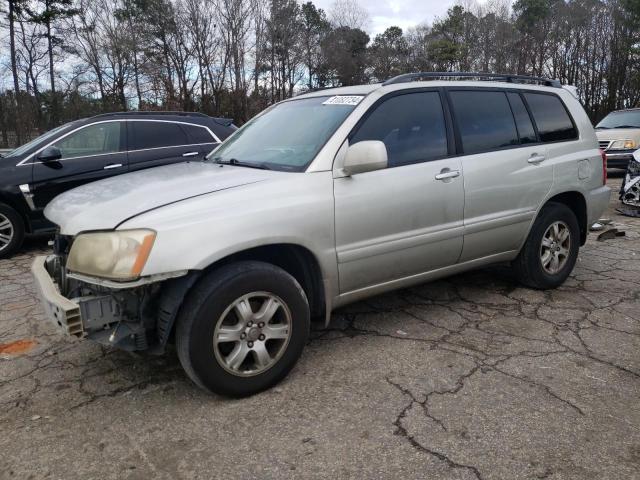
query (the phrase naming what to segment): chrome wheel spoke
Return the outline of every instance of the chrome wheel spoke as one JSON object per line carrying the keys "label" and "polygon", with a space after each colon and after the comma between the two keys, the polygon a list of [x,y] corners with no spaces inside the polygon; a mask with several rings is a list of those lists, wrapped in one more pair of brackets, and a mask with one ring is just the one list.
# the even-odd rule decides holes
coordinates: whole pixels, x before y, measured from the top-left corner
{"label": "chrome wheel spoke", "polygon": [[250,303],[248,298],[243,298],[236,303],[234,307],[237,317],[240,322],[247,322],[253,320],[254,314]]}
{"label": "chrome wheel spoke", "polygon": [[0,234],[0,245],[6,245],[9,243],[10,243],[12,237],[10,235]]}
{"label": "chrome wheel spoke", "polygon": [[553,242],[550,238],[546,237],[543,237],[542,242],[542,246],[546,248],[551,248]]}
{"label": "chrome wheel spoke", "polygon": [[560,243],[564,243],[564,242],[569,236],[569,231],[567,228],[563,228],[560,233],[559,236],[558,240]]}
{"label": "chrome wheel spoke", "polygon": [[217,342],[221,343],[238,341],[241,339],[241,335],[244,329],[244,326],[241,322],[236,325],[232,326],[221,326],[218,331],[217,338]]}
{"label": "chrome wheel spoke", "polygon": [[260,309],[255,315],[255,321],[260,322],[269,323],[277,311],[280,307],[279,302],[275,299],[270,297],[265,300]]}
{"label": "chrome wheel spoke", "polygon": [[241,366],[246,358],[250,350],[244,342],[239,342],[229,354],[225,359],[227,366],[234,370],[238,370]]}
{"label": "chrome wheel spoke", "polygon": [[0,216],[0,230],[11,229],[12,227],[12,225],[10,221],[4,217],[2,216]]}
{"label": "chrome wheel spoke", "polygon": [[269,366],[273,359],[271,357],[266,347],[265,343],[261,342],[255,344],[253,348],[253,353],[255,361],[257,366],[263,368]]}
{"label": "chrome wheel spoke", "polygon": [[286,339],[289,334],[289,325],[281,325],[279,324],[275,325],[267,325],[263,328],[263,332],[267,339]]}
{"label": "chrome wheel spoke", "polygon": [[559,268],[559,263],[560,263],[557,255],[552,255],[549,267],[551,271],[556,272]]}

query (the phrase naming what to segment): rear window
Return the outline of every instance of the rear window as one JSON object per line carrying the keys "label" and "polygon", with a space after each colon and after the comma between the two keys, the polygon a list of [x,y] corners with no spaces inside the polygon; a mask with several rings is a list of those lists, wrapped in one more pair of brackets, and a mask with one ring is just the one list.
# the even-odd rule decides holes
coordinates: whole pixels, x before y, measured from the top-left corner
{"label": "rear window", "polygon": [[505,93],[497,91],[451,91],[450,95],[455,119],[460,133],[464,155],[478,153],[518,145],[519,141],[514,118]]}
{"label": "rear window", "polygon": [[566,109],[560,99],[557,95],[529,93],[524,93],[525,99],[533,116],[535,122],[542,142],[553,142],[577,139],[577,131]]}
{"label": "rear window", "polygon": [[216,141],[211,134],[206,128],[198,126],[192,125],[181,125],[187,132],[189,139],[189,143],[197,144],[202,143],[215,143]]}
{"label": "rear window", "polygon": [[132,121],[129,125],[131,136],[129,149],[134,150],[185,145],[189,144],[186,134],[179,124],[168,122]]}

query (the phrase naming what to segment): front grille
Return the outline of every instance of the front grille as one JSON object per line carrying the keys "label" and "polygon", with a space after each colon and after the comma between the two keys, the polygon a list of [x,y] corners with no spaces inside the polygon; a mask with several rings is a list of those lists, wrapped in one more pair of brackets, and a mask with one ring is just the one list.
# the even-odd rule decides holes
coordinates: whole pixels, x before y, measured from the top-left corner
{"label": "front grille", "polygon": [[607,150],[612,142],[610,141],[599,141],[599,145],[600,149],[605,150]]}

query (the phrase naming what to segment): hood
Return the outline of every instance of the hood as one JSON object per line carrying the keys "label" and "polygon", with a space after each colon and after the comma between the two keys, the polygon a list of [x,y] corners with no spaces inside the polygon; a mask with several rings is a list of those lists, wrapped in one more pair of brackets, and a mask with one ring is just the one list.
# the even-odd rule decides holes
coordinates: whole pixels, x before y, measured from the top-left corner
{"label": "hood", "polygon": [[61,194],[48,204],[45,210],[45,217],[59,226],[63,234],[74,235],[82,231],[113,229],[128,219],[163,206],[198,196],[262,181],[282,174],[279,172],[216,164],[212,162],[187,162],[144,170],[117,176],[85,185]]}
{"label": "hood", "polygon": [[617,128],[613,129],[596,129],[596,135],[599,141],[628,140],[626,139],[633,140],[637,143],[635,144],[640,144],[640,128]]}

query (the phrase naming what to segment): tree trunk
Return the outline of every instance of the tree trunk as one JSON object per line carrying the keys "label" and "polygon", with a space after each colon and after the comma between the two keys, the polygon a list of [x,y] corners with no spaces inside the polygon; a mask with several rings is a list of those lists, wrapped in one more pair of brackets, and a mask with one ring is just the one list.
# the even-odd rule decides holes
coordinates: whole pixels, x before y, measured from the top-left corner
{"label": "tree trunk", "polygon": [[22,144],[21,125],[20,121],[21,113],[21,107],[19,97],[19,87],[16,56],[15,39],[15,28],[14,24],[15,18],[14,0],[9,0],[9,14],[8,12],[9,21],[11,60],[11,64],[14,87],[14,95],[16,103],[16,137],[18,144]]}

